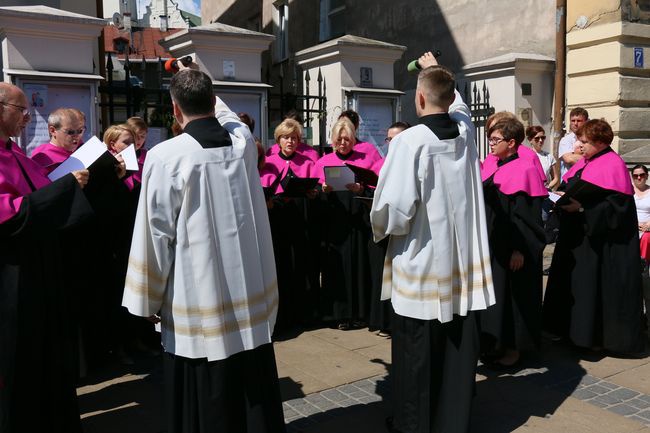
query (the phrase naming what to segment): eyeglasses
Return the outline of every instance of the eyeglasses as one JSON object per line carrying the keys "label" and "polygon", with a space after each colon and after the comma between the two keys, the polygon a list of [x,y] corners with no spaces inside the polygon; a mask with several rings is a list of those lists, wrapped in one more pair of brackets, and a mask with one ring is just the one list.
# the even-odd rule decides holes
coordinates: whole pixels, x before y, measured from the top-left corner
{"label": "eyeglasses", "polygon": [[21,106],[16,104],[5,102],[0,102],[0,104],[10,106],[19,109],[24,117],[29,116],[31,116],[30,108]]}
{"label": "eyeglasses", "polygon": [[634,178],[638,178],[639,179],[648,177],[648,174],[644,173],[636,174],[637,173],[632,173],[632,177]]}
{"label": "eyeglasses", "polygon": [[86,129],[85,127],[77,130],[59,129],[60,130],[67,135],[71,136],[80,135],[84,133]]}
{"label": "eyeglasses", "polygon": [[495,145],[502,141],[506,141],[505,138],[501,137],[491,137],[490,139],[489,137],[488,143],[491,145]]}
{"label": "eyeglasses", "polygon": [[544,141],[545,141],[546,137],[547,136],[537,136],[539,137],[534,137],[533,140],[537,142]]}

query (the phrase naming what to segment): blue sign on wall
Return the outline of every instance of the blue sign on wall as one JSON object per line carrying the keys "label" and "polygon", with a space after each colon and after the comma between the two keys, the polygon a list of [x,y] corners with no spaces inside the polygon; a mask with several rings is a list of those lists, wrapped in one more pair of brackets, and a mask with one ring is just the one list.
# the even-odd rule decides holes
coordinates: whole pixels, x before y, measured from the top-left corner
{"label": "blue sign on wall", "polygon": [[643,48],[639,47],[635,47],[634,50],[634,64],[635,68],[643,68],[644,66],[644,52]]}

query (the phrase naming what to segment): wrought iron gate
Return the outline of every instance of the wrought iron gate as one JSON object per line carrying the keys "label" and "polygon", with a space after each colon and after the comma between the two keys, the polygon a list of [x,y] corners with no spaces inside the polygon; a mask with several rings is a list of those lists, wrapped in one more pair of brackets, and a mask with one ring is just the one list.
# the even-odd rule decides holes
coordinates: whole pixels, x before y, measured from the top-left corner
{"label": "wrought iron gate", "polygon": [[470,109],[475,129],[476,144],[480,159],[483,160],[489,153],[489,149],[487,137],[487,131],[485,128],[487,118],[495,112],[494,107],[490,106],[490,94],[484,80],[481,90],[477,87],[477,83],[473,83],[470,90],[470,83],[465,83],[463,93],[463,97]]}

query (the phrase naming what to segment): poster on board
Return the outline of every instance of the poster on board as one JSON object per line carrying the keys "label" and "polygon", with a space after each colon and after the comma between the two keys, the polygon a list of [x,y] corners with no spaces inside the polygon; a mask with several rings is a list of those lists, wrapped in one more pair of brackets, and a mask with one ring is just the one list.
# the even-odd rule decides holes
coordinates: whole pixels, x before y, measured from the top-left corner
{"label": "poster on board", "polygon": [[357,107],[360,118],[360,124],[358,134],[358,138],[362,141],[370,142],[376,147],[383,157],[387,154],[387,146],[385,139],[388,127],[395,121],[394,98],[358,97]]}
{"label": "poster on board", "polygon": [[21,143],[28,156],[32,151],[41,144],[49,142],[50,137],[48,132],[47,121],[49,114],[57,108],[76,108],[86,115],[86,130],[82,140],[87,140],[96,133],[93,123],[96,116],[92,115],[95,108],[92,95],[92,84],[70,84],[39,82],[25,82],[22,87],[32,110],[32,117],[24,132],[26,138]]}

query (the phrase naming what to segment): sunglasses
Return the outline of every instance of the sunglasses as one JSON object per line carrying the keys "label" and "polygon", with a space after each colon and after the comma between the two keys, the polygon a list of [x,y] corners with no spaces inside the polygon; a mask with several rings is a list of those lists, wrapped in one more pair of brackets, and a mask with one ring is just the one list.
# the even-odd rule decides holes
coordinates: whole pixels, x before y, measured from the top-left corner
{"label": "sunglasses", "polygon": [[77,130],[59,129],[65,134],[71,136],[80,135],[84,133],[86,129],[85,127]]}
{"label": "sunglasses", "polygon": [[539,137],[534,137],[533,140],[534,141],[538,142],[543,141],[545,141],[546,137],[547,136],[537,136]]}
{"label": "sunglasses", "polygon": [[633,173],[632,176],[633,178],[637,178],[639,179],[644,178],[648,176],[648,174],[644,173],[637,174]]}

